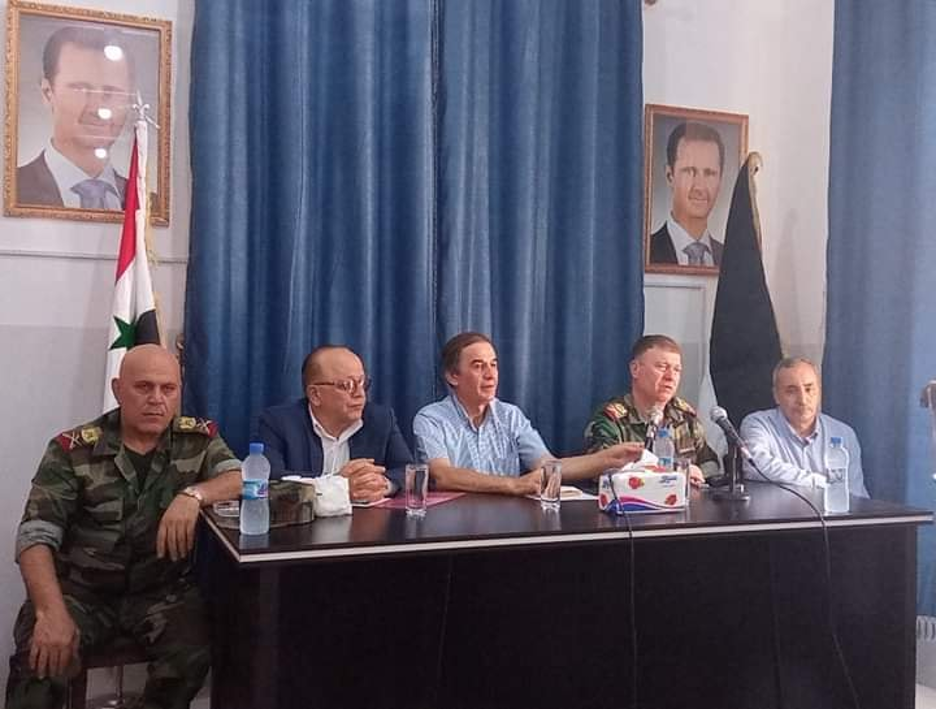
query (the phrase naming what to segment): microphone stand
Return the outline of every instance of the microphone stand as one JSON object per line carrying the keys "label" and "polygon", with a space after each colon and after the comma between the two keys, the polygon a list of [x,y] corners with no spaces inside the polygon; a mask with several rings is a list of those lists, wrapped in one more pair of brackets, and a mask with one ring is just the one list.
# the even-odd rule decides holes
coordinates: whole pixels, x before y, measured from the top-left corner
{"label": "microphone stand", "polygon": [[750,500],[750,495],[746,491],[742,481],[743,457],[738,446],[729,441],[729,447],[726,459],[726,473],[729,479],[730,483],[727,489],[721,489],[714,491],[711,497],[715,500],[737,502],[746,502]]}

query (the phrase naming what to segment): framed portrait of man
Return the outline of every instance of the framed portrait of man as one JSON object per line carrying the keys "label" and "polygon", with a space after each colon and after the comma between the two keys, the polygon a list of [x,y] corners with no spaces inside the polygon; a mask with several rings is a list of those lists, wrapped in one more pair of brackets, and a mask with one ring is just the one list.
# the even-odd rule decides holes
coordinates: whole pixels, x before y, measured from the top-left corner
{"label": "framed portrait of man", "polygon": [[724,234],[733,186],[747,150],[748,117],[741,114],[649,104],[645,108],[645,177],[644,234],[645,272],[718,275],[724,243]]}
{"label": "framed portrait of man", "polygon": [[134,136],[134,125],[142,107],[149,118],[146,188],[149,195],[151,223],[166,226],[169,220],[171,41],[171,21],[92,10],[10,0],[7,12],[4,214],[11,216],[42,217],[88,221],[121,221]]}

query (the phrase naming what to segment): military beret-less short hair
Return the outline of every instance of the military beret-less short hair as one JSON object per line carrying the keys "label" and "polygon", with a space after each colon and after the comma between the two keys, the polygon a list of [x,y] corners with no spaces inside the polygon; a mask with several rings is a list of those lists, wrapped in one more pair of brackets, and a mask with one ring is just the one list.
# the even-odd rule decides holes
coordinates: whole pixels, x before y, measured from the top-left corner
{"label": "military beret-less short hair", "polygon": [[632,349],[631,359],[636,360],[645,352],[655,347],[668,352],[682,354],[679,344],[673,339],[666,335],[654,334],[646,335],[637,340]]}

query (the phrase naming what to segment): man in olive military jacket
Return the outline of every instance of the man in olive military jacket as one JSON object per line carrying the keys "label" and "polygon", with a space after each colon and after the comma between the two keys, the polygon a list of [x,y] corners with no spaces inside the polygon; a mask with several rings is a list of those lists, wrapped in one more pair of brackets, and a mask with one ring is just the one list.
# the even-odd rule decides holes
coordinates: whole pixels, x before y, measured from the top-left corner
{"label": "man in olive military jacket", "polygon": [[676,396],[681,376],[681,349],[675,341],[665,335],[647,335],[639,339],[633,348],[630,365],[632,392],[605,402],[586,426],[585,447],[588,452],[598,451],[627,441],[644,441],[648,431],[648,425],[656,413],[660,419],[660,425],[669,428],[674,442],[676,457],[690,459],[690,478],[694,485],[701,485],[706,478],[716,475],[719,470],[717,455],[706,442],[703,428],[693,407],[686,401]]}
{"label": "man in olive military jacket", "polygon": [[143,706],[186,707],[202,685],[210,664],[207,625],[199,592],[192,579],[190,555],[200,506],[240,496],[240,464],[209,421],[177,416],[180,393],[179,364],[167,350],[155,345],[141,345],[128,352],[112,385],[119,408],[51,440],[35,476],[17,536],[16,555],[29,597],[18,615],[14,630],[16,647],[7,688],[7,707],[63,707],[68,675],[76,668],[81,652],[126,633],[147,649],[152,659],[144,692]]}

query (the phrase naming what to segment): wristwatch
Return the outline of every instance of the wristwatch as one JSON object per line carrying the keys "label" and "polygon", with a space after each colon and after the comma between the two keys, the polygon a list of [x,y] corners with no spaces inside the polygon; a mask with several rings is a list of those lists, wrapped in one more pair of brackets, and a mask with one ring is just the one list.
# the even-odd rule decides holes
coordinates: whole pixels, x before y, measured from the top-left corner
{"label": "wristwatch", "polygon": [[180,494],[188,496],[194,498],[198,501],[200,506],[203,506],[205,503],[205,498],[203,493],[199,489],[194,486],[188,486],[181,490]]}

